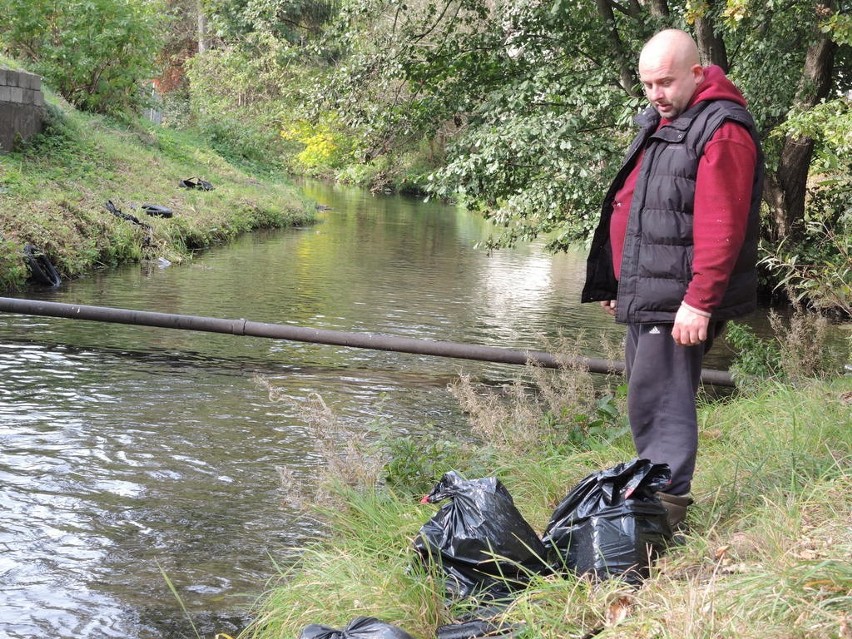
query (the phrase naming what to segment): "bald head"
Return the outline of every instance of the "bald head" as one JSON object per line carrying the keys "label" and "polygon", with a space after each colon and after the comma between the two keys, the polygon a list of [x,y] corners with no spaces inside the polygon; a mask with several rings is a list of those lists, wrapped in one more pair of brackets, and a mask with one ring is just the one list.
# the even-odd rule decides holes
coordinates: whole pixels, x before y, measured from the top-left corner
{"label": "bald head", "polygon": [[685,110],[697,88],[704,78],[696,43],[688,33],[675,29],[668,29],[658,33],[647,42],[640,53],[639,62],[639,74],[647,97],[663,118],[673,120]]}
{"label": "bald head", "polygon": [[644,64],[652,64],[657,63],[663,58],[669,59],[681,65],[691,66],[700,64],[698,47],[693,39],[687,32],[676,29],[668,29],[659,32],[646,42],[640,54],[639,63],[640,68]]}

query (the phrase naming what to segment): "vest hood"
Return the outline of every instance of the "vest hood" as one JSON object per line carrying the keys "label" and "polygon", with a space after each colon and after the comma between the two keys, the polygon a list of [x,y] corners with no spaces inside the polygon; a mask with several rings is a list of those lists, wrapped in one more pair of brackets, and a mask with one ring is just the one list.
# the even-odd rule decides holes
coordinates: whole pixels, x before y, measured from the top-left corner
{"label": "vest hood", "polygon": [[[740,91],[727,77],[721,67],[714,65],[704,67],[704,80],[697,88],[685,110],[705,101],[728,100],[743,107],[747,106],[745,98]],[[672,121],[665,118],[661,119],[651,107],[635,119],[640,126],[645,126],[651,121],[656,127],[670,125]]]}
{"label": "vest hood", "polygon": [[690,102],[689,107],[703,101],[712,100],[728,100],[736,103],[743,107],[747,106],[745,98],[740,91],[727,77],[721,67],[714,65],[704,67],[704,80],[697,88]]}

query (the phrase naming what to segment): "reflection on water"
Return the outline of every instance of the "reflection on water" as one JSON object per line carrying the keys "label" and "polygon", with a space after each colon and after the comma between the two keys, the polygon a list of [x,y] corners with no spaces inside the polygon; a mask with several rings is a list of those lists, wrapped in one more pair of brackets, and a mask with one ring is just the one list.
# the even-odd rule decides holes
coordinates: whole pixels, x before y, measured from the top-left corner
{"label": "reflection on water", "polygon": [[[304,432],[290,436],[275,424],[228,414],[235,399],[213,399],[230,394],[234,373],[180,366],[170,370],[158,356],[151,363],[107,351],[79,350],[11,343],[2,348],[4,383],[0,408],[0,475],[4,516],[0,525],[0,570],[3,576],[0,616],[3,637],[144,636],[141,627],[152,609],[165,608],[165,619],[178,618],[157,564],[187,589],[183,597],[203,610],[208,602],[231,592],[236,562],[247,561],[240,569],[239,584],[262,584],[267,577],[265,548],[297,545],[307,532],[280,508],[267,509],[260,520],[255,505],[243,500],[250,489],[253,500],[278,501],[280,489],[273,476],[255,472],[260,450],[272,452]],[[146,636],[162,636],[156,626]],[[259,401],[253,411],[267,410]]]}
{"label": "reflection on water", "polygon": [[[301,407],[317,392],[349,428],[359,429],[380,418],[401,431],[462,430],[465,423],[445,387],[461,370],[494,382],[515,374],[511,367],[420,356],[184,331],[8,315],[0,316],[0,505],[5,516],[0,520],[0,637],[194,637],[162,573],[172,581],[202,635],[240,630],[250,605],[274,574],[273,561],[286,562],[317,530],[289,508],[278,467],[286,465],[309,484],[319,462]],[[309,184],[308,195],[331,208],[314,227],[248,235],[230,247],[213,250],[183,267],[134,266],[69,282],[57,291],[30,291],[26,295],[55,301],[229,318],[543,350],[559,330],[617,337],[622,333],[596,306],[577,304],[583,273],[583,255],[547,256],[535,245],[488,255],[472,247],[488,233],[481,221],[454,209],[397,198],[375,198],[356,190]],[[281,389],[289,401],[273,403],[255,379],[259,374]]]}

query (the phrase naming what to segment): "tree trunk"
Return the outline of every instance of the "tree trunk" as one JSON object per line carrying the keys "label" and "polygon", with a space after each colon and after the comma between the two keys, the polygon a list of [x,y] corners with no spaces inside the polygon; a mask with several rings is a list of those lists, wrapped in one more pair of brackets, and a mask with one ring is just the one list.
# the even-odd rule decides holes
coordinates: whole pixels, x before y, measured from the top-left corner
{"label": "tree trunk", "polygon": [[202,53],[206,51],[208,47],[206,29],[206,19],[201,0],[198,0],[197,5],[197,31],[198,53]]}
{"label": "tree trunk", "polygon": [[[796,238],[804,218],[808,174],[814,147],[813,138],[787,135],[782,145],[777,171],[767,174],[763,197],[769,206],[771,215],[771,225],[769,229],[769,239],[773,242],[778,242],[786,238]],[[797,111],[811,108],[828,95],[831,83],[831,72],[837,46],[826,33],[817,31],[813,44],[808,48],[793,107]],[[832,12],[837,4],[832,0],[821,2],[817,0],[814,8],[823,15],[826,10]]]}
{"label": "tree trunk", "polygon": [[649,10],[651,15],[656,18],[669,17],[669,10],[667,0],[652,0],[649,4]]}
{"label": "tree trunk", "polygon": [[717,0],[707,0],[708,8],[701,17],[697,17],[695,21],[695,30],[696,40],[702,62],[706,65],[714,64],[719,66],[727,73],[729,68],[726,48],[723,39],[716,34],[713,21],[710,15],[711,8]]}

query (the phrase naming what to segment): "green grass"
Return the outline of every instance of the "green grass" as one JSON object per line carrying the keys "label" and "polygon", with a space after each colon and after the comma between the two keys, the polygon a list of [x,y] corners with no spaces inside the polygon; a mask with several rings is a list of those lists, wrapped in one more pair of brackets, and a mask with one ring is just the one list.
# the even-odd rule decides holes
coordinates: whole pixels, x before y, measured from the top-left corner
{"label": "green grass", "polygon": [[[0,289],[13,289],[22,285],[28,274],[23,258],[23,246],[28,242],[43,250],[64,278],[73,277],[96,268],[161,256],[175,263],[189,259],[195,251],[228,241],[242,233],[260,228],[299,225],[313,222],[314,208],[288,181],[250,173],[222,157],[195,135],[163,128],[141,120],[122,121],[77,112],[45,88],[49,111],[45,131],[10,154],[0,155]],[[206,192],[178,188],[179,180],[199,176],[215,185],[215,190]],[[104,207],[107,200],[151,226],[151,231],[110,214]],[[172,208],[175,216],[169,219],[148,216],[139,208],[144,202]]]}
{"label": "green grass", "polygon": [[[505,611],[505,620],[526,624],[522,637],[652,639],[797,639],[847,638],[852,627],[852,501],[852,379],[847,377],[828,382],[810,382],[796,387],[771,385],[752,395],[702,405],[700,453],[686,540],[657,562],[649,579],[637,590],[615,579],[598,584],[571,575],[533,579]],[[437,626],[457,618],[461,606],[446,607],[440,579],[419,566],[410,542],[436,508],[420,504],[408,494],[370,485],[341,488],[339,482],[334,492],[336,504],[321,511],[326,533],[305,551],[298,565],[284,572],[257,607],[255,623],[242,634],[243,639],[295,638],[311,622],[341,628],[357,615],[374,616],[403,628],[415,637],[434,637]],[[619,435],[613,440],[553,451],[551,438],[538,450],[491,450],[494,469],[533,528],[541,532],[556,503],[586,474],[632,457],[629,437]]]}

